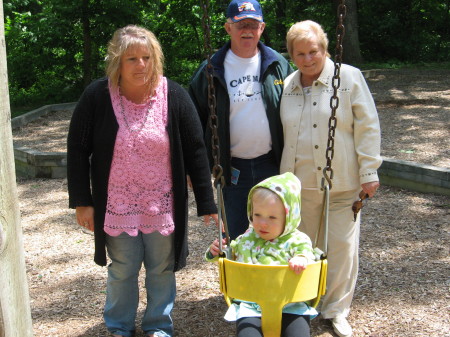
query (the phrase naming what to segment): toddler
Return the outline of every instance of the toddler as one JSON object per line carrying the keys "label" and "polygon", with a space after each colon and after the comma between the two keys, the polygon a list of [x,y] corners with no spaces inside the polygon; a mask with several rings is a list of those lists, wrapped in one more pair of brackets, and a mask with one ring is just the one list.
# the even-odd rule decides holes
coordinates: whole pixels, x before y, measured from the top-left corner
{"label": "toddler", "polygon": [[[244,263],[268,265],[288,265],[293,272],[299,273],[305,269],[308,263],[315,260],[311,242],[308,236],[297,229],[300,223],[301,185],[297,177],[289,172],[284,174],[271,177],[266,179],[252,188],[248,196],[247,209],[250,225],[246,232],[231,242],[232,256],[233,260]],[[224,318],[229,321],[236,321],[237,331],[237,337],[262,337],[261,322],[261,311],[258,305],[254,303],[236,300],[230,307]],[[282,337],[303,337],[310,336],[310,319],[317,315],[317,311],[306,303],[290,303],[284,307],[282,319]],[[215,240],[206,252],[205,257],[208,261],[214,261],[218,259],[219,249],[219,241]],[[225,239],[222,244],[226,244]]]}

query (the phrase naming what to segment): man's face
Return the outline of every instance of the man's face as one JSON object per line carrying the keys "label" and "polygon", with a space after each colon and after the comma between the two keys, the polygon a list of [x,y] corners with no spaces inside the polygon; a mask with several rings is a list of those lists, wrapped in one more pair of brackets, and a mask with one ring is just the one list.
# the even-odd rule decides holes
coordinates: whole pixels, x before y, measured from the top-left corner
{"label": "man's face", "polygon": [[239,57],[248,58],[253,56],[257,54],[258,50],[257,45],[263,32],[265,27],[265,23],[252,19],[245,19],[235,23],[230,21],[225,24],[225,28],[231,39],[231,48],[234,53]]}

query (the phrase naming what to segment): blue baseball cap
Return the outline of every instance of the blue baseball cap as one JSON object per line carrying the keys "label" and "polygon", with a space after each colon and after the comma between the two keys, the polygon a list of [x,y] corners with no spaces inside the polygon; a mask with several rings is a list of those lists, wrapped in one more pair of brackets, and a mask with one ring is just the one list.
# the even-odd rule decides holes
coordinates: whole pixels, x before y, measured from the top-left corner
{"label": "blue baseball cap", "polygon": [[238,22],[245,19],[253,19],[258,21],[263,22],[263,15],[261,6],[258,1],[254,0],[232,0],[228,6],[226,14],[227,18],[230,18],[234,22]]}

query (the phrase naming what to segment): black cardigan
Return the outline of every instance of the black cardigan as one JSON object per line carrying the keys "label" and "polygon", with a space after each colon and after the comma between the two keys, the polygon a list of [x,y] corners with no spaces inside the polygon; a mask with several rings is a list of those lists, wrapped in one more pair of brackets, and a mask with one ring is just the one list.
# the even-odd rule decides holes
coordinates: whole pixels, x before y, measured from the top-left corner
{"label": "black cardigan", "polygon": [[[75,208],[79,206],[94,206],[95,263],[106,266],[105,233],[103,228],[106,209],[108,182],[118,125],[113,109],[108,88],[108,81],[105,77],[91,83],[84,91],[74,111],[70,125],[67,143],[67,169],[69,200],[69,208]],[[209,167],[203,137],[202,127],[194,106],[187,92],[175,82],[168,80],[168,123],[167,128],[170,142],[174,197],[175,247],[175,271],[185,267],[188,254],[187,236],[188,204],[188,197],[186,175],[189,174],[193,185],[196,202],[198,216],[217,213],[217,209],[214,201]]]}

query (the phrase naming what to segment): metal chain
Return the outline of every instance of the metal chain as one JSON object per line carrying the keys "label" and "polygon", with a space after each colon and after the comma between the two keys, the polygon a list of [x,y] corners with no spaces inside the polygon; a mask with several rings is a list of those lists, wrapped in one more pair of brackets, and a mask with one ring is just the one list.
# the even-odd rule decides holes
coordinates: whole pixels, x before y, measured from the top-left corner
{"label": "metal chain", "polygon": [[[214,69],[211,62],[211,58],[213,53],[211,45],[211,41],[210,18],[208,14],[210,4],[209,0],[201,0],[201,5],[203,10],[202,23],[204,34],[204,46],[207,62],[205,69],[205,74],[207,78],[208,86],[208,103],[209,111],[208,124],[211,130],[211,139],[212,153],[214,164],[212,171],[214,179],[214,185],[217,191],[218,214],[219,224],[219,238],[222,237],[222,227],[228,243],[230,240],[222,190],[225,185],[225,179],[223,175],[223,169],[220,163],[220,150],[218,132],[218,120],[216,112],[216,100],[213,73]],[[225,250],[222,244],[222,240],[219,241],[220,256],[230,256],[230,246]]]}
{"label": "metal chain", "polygon": [[215,179],[214,183],[215,187],[219,182],[223,187],[225,184],[225,180],[223,176],[223,169],[220,164],[220,150],[218,132],[218,120],[216,112],[216,102],[215,89],[213,77],[213,67],[211,61],[211,57],[213,53],[211,45],[211,32],[210,28],[211,24],[210,18],[208,14],[210,5],[209,0],[202,0],[201,3],[203,11],[202,23],[204,32],[204,49],[206,54],[207,64],[205,68],[205,73],[208,83],[208,106],[210,111],[208,120],[208,124],[212,133],[211,139],[212,149],[212,153],[214,164],[212,172]]}
{"label": "metal chain", "polygon": [[331,166],[332,160],[334,156],[334,138],[337,125],[336,112],[339,105],[338,90],[340,86],[340,69],[342,64],[343,46],[343,39],[345,34],[344,19],[346,15],[346,11],[345,0],[341,0],[338,6],[338,22],[336,30],[336,44],[334,62],[334,75],[332,79],[333,95],[330,100],[331,114],[328,125],[329,130],[326,153],[326,165],[323,170],[322,189],[324,188],[326,180],[331,190],[332,184],[331,180],[333,177],[333,170]]}

